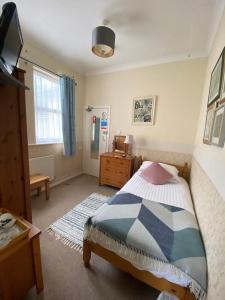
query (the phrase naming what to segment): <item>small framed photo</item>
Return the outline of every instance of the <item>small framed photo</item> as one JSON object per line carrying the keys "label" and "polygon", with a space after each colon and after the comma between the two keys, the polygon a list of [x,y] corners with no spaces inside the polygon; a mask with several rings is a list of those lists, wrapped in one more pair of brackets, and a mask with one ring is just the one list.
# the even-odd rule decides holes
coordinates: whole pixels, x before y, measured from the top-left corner
{"label": "small framed photo", "polygon": [[133,107],[132,124],[135,125],[154,125],[155,109],[156,100],[156,96],[150,96],[146,97],[142,97],[133,99]]}
{"label": "small framed photo", "polygon": [[206,118],[204,134],[203,141],[206,144],[210,144],[211,142],[211,138],[213,122],[214,121],[215,109],[214,105],[210,107],[209,107],[207,111]]}
{"label": "small framed photo", "polygon": [[208,101],[208,106],[210,105],[216,100],[220,97],[220,94],[222,82],[222,75],[224,67],[224,50],[223,50],[212,72],[211,76],[209,92]]}
{"label": "small framed photo", "polygon": [[215,114],[213,124],[211,139],[211,142],[212,144],[217,146],[222,147],[224,146],[225,136],[225,105],[222,105],[215,110]]}

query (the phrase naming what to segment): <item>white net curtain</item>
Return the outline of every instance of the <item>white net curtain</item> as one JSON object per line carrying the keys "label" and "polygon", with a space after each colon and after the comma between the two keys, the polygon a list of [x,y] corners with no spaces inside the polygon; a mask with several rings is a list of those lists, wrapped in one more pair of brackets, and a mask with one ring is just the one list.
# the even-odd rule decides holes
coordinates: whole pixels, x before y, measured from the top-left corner
{"label": "white net curtain", "polygon": [[57,77],[35,68],[33,73],[34,87],[35,111],[36,140],[36,143],[40,144],[47,143],[54,143],[63,142],[62,129],[62,111],[60,95],[60,82],[58,77]]}

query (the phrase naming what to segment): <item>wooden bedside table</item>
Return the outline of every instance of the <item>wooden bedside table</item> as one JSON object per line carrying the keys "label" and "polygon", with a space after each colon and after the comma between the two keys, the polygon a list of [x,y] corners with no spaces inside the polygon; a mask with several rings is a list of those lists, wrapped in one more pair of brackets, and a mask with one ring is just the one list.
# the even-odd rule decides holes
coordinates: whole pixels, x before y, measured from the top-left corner
{"label": "wooden bedside table", "polygon": [[29,289],[36,285],[37,294],[43,290],[43,286],[42,269],[41,262],[40,243],[39,238],[41,231],[37,228],[22,218],[18,218],[24,222],[30,229],[28,236],[15,243],[10,244],[3,248],[0,252],[0,300],[20,300],[24,298]]}
{"label": "wooden bedside table", "polygon": [[103,185],[104,184],[120,188],[130,179],[133,173],[134,160],[134,156],[127,155],[126,157],[122,157],[121,155],[113,153],[105,153],[100,156],[100,168],[99,181],[99,185]]}

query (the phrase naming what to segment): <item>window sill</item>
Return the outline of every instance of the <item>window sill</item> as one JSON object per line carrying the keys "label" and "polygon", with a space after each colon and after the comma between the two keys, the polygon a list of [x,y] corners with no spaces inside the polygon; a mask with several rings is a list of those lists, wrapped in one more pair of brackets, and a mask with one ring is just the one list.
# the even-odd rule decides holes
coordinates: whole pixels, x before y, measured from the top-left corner
{"label": "window sill", "polygon": [[37,144],[39,143],[33,144],[28,144],[29,147],[38,146],[43,146],[54,145],[63,144],[63,142],[53,142],[49,143],[41,143]]}

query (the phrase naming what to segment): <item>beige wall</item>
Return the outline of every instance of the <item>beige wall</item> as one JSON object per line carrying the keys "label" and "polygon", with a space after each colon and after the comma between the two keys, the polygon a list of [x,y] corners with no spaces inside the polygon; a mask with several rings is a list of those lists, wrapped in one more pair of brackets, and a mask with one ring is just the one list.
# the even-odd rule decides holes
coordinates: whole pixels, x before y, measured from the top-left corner
{"label": "beige wall", "polygon": [[[125,71],[90,76],[86,78],[85,97],[85,105],[90,104],[95,106],[104,105],[111,105],[111,123],[110,132],[111,142],[114,135],[120,130],[122,134],[134,134],[135,146],[137,152],[146,149],[184,153],[188,154],[192,153],[200,107],[201,97],[206,63],[206,59],[196,59],[179,62],[170,63]],[[132,126],[132,98],[140,96],[147,96],[150,95],[157,95],[157,102],[154,126]]]}
{"label": "beige wall", "polygon": [[30,158],[52,154],[55,156],[56,181],[76,174],[82,172],[82,144],[83,122],[83,115],[81,112],[83,111],[84,93],[84,78],[79,74],[75,72],[56,59],[53,58],[38,48],[26,42],[23,48],[22,56],[47,68],[58,74],[63,73],[74,77],[77,83],[76,92],[76,105],[75,109],[76,117],[76,136],[77,146],[76,155],[69,157],[64,157],[63,152],[63,144],[39,145],[35,145],[35,122],[34,107],[33,82],[32,65],[21,60],[19,63],[20,68],[26,70],[25,81],[30,90],[26,92],[26,98],[27,120],[28,132],[29,154]]}
{"label": "beige wall", "polygon": [[221,148],[211,145],[206,145],[202,143],[205,124],[208,95],[210,80],[211,72],[216,62],[220,55],[222,50],[225,45],[225,14],[224,12],[221,22],[220,26],[216,35],[212,50],[208,59],[207,69],[206,74],[203,93],[202,100],[201,110],[199,120],[197,133],[196,140],[196,145],[194,153],[195,157],[202,167],[206,172],[220,193],[224,200],[225,200],[225,151],[225,147]]}

